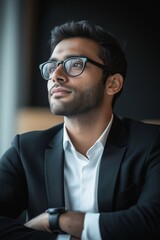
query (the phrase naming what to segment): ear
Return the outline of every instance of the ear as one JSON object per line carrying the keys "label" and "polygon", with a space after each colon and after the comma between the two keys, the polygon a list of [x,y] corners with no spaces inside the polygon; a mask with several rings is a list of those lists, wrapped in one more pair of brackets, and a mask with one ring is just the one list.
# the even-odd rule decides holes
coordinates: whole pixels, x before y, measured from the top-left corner
{"label": "ear", "polygon": [[117,73],[116,74],[109,76],[106,83],[106,94],[110,95],[114,95],[120,91],[123,85],[123,78],[121,74]]}

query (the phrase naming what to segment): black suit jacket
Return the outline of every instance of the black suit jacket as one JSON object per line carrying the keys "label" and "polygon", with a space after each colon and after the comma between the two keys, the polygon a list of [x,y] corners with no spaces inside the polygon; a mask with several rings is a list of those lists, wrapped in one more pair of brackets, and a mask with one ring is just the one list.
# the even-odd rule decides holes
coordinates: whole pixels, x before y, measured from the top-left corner
{"label": "black suit jacket", "polygon": [[[160,126],[143,123],[129,119],[122,119],[114,115],[113,123],[106,143],[100,166],[98,186],[98,204],[100,215],[100,231],[103,240],[119,240],[140,239],[144,238],[149,239],[160,239]],[[2,157],[0,161],[0,239],[5,240],[18,240],[22,239],[27,240],[42,240],[55,239],[56,235],[26,228],[15,219],[27,208],[28,220],[40,214],[50,207],[57,207],[64,206],[64,192],[63,165],[64,161],[63,144],[63,123],[52,128],[41,131],[35,131],[18,135],[14,139],[11,147]]]}

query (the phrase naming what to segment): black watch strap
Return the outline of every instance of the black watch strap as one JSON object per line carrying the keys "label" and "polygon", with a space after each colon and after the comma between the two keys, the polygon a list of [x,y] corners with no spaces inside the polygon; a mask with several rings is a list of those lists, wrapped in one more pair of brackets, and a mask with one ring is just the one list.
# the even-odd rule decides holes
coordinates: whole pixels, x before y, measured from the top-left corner
{"label": "black watch strap", "polygon": [[62,207],[58,208],[50,208],[45,211],[48,213],[49,213],[49,226],[51,231],[54,232],[61,233],[65,233],[60,229],[59,224],[59,216],[63,213],[67,212],[66,208]]}

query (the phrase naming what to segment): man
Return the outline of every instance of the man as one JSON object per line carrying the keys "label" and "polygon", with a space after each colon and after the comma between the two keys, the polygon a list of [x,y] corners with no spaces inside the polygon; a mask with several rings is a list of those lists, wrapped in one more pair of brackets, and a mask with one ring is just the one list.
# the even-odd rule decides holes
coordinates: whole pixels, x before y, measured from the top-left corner
{"label": "man", "polygon": [[[28,240],[69,239],[97,240],[130,239],[160,239],[160,127],[116,116],[113,111],[114,104],[122,90],[124,81],[126,77],[127,63],[124,52],[115,38],[102,28],[87,21],[72,21],[56,27],[52,30],[51,43],[52,53],[48,61],[40,65],[42,77],[47,80],[48,94],[51,112],[55,114],[64,116],[64,123],[44,131],[38,131],[17,135],[13,141],[12,145],[1,158],[0,167],[0,239]],[[27,218],[24,224],[15,219],[26,209]]]}

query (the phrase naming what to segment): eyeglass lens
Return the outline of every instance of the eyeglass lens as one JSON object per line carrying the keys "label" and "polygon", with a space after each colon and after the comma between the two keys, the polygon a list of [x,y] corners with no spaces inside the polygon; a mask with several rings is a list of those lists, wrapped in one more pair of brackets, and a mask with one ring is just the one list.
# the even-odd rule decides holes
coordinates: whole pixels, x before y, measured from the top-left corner
{"label": "eyeglass lens", "polygon": [[71,76],[77,76],[81,74],[84,68],[85,63],[85,59],[79,58],[69,58],[64,61],[58,62],[54,61],[52,62],[48,62],[45,64],[44,65],[42,69],[42,73],[45,79],[51,79],[53,74],[57,67],[61,64],[63,64],[63,67],[67,74]]}
{"label": "eyeglass lens", "polygon": [[71,58],[73,59],[69,59],[64,62],[64,68],[67,73],[71,76],[77,76],[77,75],[81,74],[82,70],[83,72],[84,67],[84,63],[85,63],[83,59],[81,58]]}

